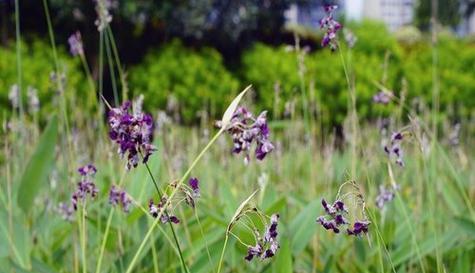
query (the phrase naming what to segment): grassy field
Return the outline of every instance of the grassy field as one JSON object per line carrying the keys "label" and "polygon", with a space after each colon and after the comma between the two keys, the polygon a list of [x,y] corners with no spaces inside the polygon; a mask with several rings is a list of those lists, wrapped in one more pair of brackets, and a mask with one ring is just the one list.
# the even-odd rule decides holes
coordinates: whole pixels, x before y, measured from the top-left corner
{"label": "grassy field", "polygon": [[[352,79],[351,63],[336,52],[334,56],[341,59],[348,81],[348,116],[343,126],[344,136],[321,129],[321,117],[307,111],[307,102],[303,101],[303,114],[298,113],[285,120],[268,120],[271,142],[275,148],[261,161],[255,158],[253,148],[247,165],[242,154],[234,154],[232,136],[225,130],[234,125],[231,116],[239,105],[247,107],[257,116],[263,109],[254,109],[251,89],[231,102],[221,121],[222,129],[204,115],[199,125],[185,127],[154,112],[153,144],[158,149],[151,154],[147,164],[138,163],[136,168],[126,169],[126,160],[117,153],[119,146],[110,139],[110,126],[106,119],[109,105],[98,96],[89,96],[89,105],[77,105],[76,95],[62,96],[63,81],[54,81],[58,93],[47,121],[40,121],[35,114],[20,106],[2,121],[0,184],[0,272],[303,272],[475,272],[474,158],[473,121],[463,119],[461,134],[435,108],[416,112],[401,97],[389,96],[400,110],[387,117],[388,126],[381,126],[379,122],[359,121],[355,105],[358,100],[358,91]],[[332,203],[338,199],[344,201],[348,212],[341,212],[351,224],[357,221],[369,222],[367,233],[351,237],[342,225],[338,234],[324,228],[317,220],[320,215],[336,216],[324,210],[322,199]],[[276,239],[279,245],[274,257],[249,261],[244,259],[256,242],[255,229],[263,237],[275,213],[279,214]],[[100,56],[104,63],[118,68],[114,77],[113,92],[127,98],[126,79],[115,53],[111,30],[106,23],[102,38],[108,53]],[[98,191],[88,190],[86,199],[79,197],[76,211],[70,205],[82,177],[76,170],[87,164],[94,164],[98,171],[92,179]],[[125,213],[120,205],[111,205],[110,190],[113,184],[124,190],[131,203],[129,211]],[[156,204],[164,193],[169,196],[167,210],[159,210],[159,217],[153,218],[148,204],[151,198]],[[194,207],[189,205],[192,186],[185,188],[190,177],[199,178],[200,196],[193,196]],[[91,94],[103,94],[102,74],[96,82],[84,71],[91,83]],[[179,224],[161,223],[160,218],[165,215],[179,217]],[[388,191],[384,207],[376,202],[382,188]],[[404,154],[390,152],[390,156],[383,150],[385,146],[402,150]],[[61,72],[60,59],[54,57],[58,76]],[[435,102],[439,97],[436,78],[433,93]],[[50,24],[50,32],[54,46],[54,31]],[[402,141],[395,136],[394,132],[401,133]],[[21,67],[18,84],[21,88]],[[395,162],[400,159],[404,168]]]}

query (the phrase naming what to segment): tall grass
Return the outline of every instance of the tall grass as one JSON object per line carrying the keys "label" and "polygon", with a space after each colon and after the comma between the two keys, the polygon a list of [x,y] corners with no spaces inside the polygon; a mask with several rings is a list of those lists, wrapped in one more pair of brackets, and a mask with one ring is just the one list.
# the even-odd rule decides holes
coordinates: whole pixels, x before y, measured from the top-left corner
{"label": "tall grass", "polygon": [[[102,102],[105,64],[110,69],[115,105],[128,98],[128,89],[112,30],[109,26],[100,35],[100,76],[94,84],[86,59],[82,56],[82,64],[90,85],[89,93],[60,97],[60,106],[50,117],[47,127],[41,127],[24,112],[3,122],[18,123],[17,129],[2,129],[3,160],[0,172],[0,269],[4,272],[205,272],[473,272],[475,268],[475,214],[473,210],[474,183],[473,138],[464,138],[459,146],[449,146],[445,139],[449,132],[438,133],[437,127],[429,126],[440,120],[437,107],[428,113],[414,113],[401,97],[393,101],[400,105],[401,111],[393,113],[392,119],[405,122],[410,125],[412,136],[404,145],[406,153],[406,168],[401,168],[388,160],[380,144],[382,137],[378,128],[372,123],[360,124],[356,110],[357,90],[351,69],[351,53],[339,52],[347,80],[350,96],[348,112],[350,139],[340,147],[335,146],[332,135],[322,138],[317,126],[319,118],[308,110],[306,95],[311,85],[301,76],[304,112],[288,120],[270,122],[272,138],[277,148],[265,161],[244,165],[241,158],[230,154],[231,142],[221,134],[226,130],[214,128],[212,121],[193,128],[170,124],[156,130],[154,144],[159,148],[147,164],[129,172],[124,171],[124,163],[115,153],[116,147],[109,141],[107,128],[102,119],[106,106]],[[344,181],[355,180],[366,201],[366,212],[371,223],[369,235],[356,238],[331,234],[316,224],[315,218],[324,212],[319,200],[334,196]],[[237,237],[230,236],[230,226],[239,211],[247,204],[255,205],[267,214],[280,213],[279,235],[281,246],[273,260],[246,262],[243,258],[247,251],[238,240],[251,240],[252,234],[244,229],[233,230]],[[191,174],[201,180],[201,198],[194,209],[177,207],[174,212],[182,221],[179,225],[169,228],[150,216],[146,207],[149,200],[172,180],[181,186]],[[99,188],[99,196],[83,205],[72,222],[63,220],[56,209],[58,202],[67,201],[75,183],[74,166],[94,161],[98,169],[96,183]],[[109,205],[107,195],[112,183],[125,188],[133,200],[134,206],[128,215]],[[374,203],[379,185],[398,184],[400,188],[395,199],[379,210]],[[57,76],[61,73],[61,62],[56,53],[56,43],[47,0],[43,0],[52,49],[52,58]],[[246,104],[249,87],[233,101],[223,117],[223,123],[228,122],[238,103]],[[88,104],[97,105],[94,112],[80,111],[81,105],[73,105],[75,96],[89,96]],[[42,131],[41,138],[20,137],[22,132]],[[21,55],[18,49],[18,82],[21,91]],[[18,48],[20,37],[20,12],[16,9]],[[438,81],[434,62],[434,85]],[[395,131],[404,126],[399,124],[390,129]],[[176,189],[169,193],[169,201],[176,193]],[[431,145],[424,145],[424,138],[428,138]],[[58,80],[57,87],[60,92],[63,88]],[[409,117],[399,117],[404,111]]]}

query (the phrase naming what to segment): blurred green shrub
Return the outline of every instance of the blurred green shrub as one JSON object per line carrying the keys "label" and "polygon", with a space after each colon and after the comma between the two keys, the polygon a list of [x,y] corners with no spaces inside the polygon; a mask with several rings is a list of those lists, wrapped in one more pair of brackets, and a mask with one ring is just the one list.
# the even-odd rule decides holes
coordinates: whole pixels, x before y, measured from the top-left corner
{"label": "blurred green shrub", "polygon": [[[372,97],[379,89],[377,83],[381,83],[399,95],[403,87],[403,81],[407,81],[405,97],[409,101],[417,97],[429,104],[432,100],[432,50],[428,38],[408,41],[398,41],[381,24],[369,22],[348,26],[358,37],[355,47],[349,50],[343,45],[343,37],[339,40],[343,47],[343,57],[346,61],[350,79],[354,79],[357,96],[357,107],[359,118],[369,119],[394,111],[395,105],[384,106],[372,104]],[[326,49],[318,50],[305,56],[304,83],[303,86],[298,76],[299,69],[296,54],[282,47],[273,48],[259,43],[245,53],[242,60],[242,74],[245,81],[254,84],[261,106],[270,109],[276,106],[275,83],[281,83],[276,113],[282,113],[285,102],[301,94],[300,87],[304,86],[307,93],[310,89],[315,94],[307,94],[310,104],[318,103],[322,113],[321,117],[325,124],[341,123],[346,115],[348,100],[348,87],[339,53]],[[475,79],[473,72],[475,68],[475,45],[461,39],[445,35],[441,35],[437,49],[438,60],[437,64],[441,111],[455,108],[455,116],[468,116],[475,110]],[[297,108],[303,104],[298,102]]]}
{"label": "blurred green shrub", "polygon": [[[21,46],[22,96],[22,101],[26,112],[28,113],[28,98],[27,94],[28,86],[37,89],[38,96],[40,103],[39,115],[40,119],[50,114],[54,109],[60,95],[57,91],[57,87],[55,83],[51,81],[51,74],[54,70],[54,61],[51,46],[47,43],[37,40],[28,45],[23,42]],[[63,49],[58,48],[58,56],[60,68],[65,74],[65,94],[60,94],[67,97],[71,105],[83,105],[83,98],[88,97],[83,94],[89,91],[86,87],[84,77],[80,70],[79,60],[72,59]],[[16,54],[15,45],[13,42],[10,47],[0,47],[0,104],[3,109],[8,109],[7,113],[11,113],[12,106],[8,98],[11,86],[17,83],[17,59]]]}
{"label": "blurred green shrub", "polygon": [[207,110],[213,116],[220,115],[239,89],[239,81],[224,67],[220,54],[213,49],[205,48],[198,51],[186,48],[177,40],[156,51],[149,53],[142,64],[130,70],[129,82],[135,96],[142,93],[145,97],[145,107],[149,107],[148,110],[167,107],[167,103],[172,97],[176,100],[178,109],[171,109],[179,112],[185,123],[189,123],[197,119],[197,113],[201,110]]}

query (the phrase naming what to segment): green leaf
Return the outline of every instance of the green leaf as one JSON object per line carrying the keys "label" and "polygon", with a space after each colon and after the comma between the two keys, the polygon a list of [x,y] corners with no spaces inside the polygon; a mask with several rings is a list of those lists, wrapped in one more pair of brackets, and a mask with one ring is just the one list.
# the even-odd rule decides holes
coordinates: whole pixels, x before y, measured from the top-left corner
{"label": "green leaf", "polygon": [[281,246],[275,258],[274,268],[273,272],[282,273],[289,273],[293,272],[292,255],[290,244],[289,240],[287,238],[283,238],[282,241]]}
{"label": "green leaf", "polygon": [[247,91],[250,90],[252,86],[250,85],[249,85],[237,96],[234,99],[228,107],[223,115],[222,120],[222,128],[226,128],[231,120],[232,117],[240,101]]}
{"label": "green leaf", "polygon": [[457,217],[453,220],[455,220],[455,222],[460,229],[460,230],[465,232],[468,236],[469,235],[475,239],[475,222],[467,218]]}
{"label": "green leaf", "polygon": [[26,213],[28,213],[32,206],[34,197],[36,196],[41,186],[47,179],[50,171],[54,163],[55,153],[55,146],[57,142],[58,134],[58,122],[56,116],[54,116],[49,123],[42,135],[32,156],[31,156],[21,177],[17,201],[21,209]]}
{"label": "green leaf", "polygon": [[307,245],[316,230],[317,223],[315,223],[316,215],[320,201],[318,200],[314,200],[305,207],[294,219],[291,223],[289,227],[289,234],[293,234],[292,241],[292,249],[294,254],[296,255],[304,249]]}

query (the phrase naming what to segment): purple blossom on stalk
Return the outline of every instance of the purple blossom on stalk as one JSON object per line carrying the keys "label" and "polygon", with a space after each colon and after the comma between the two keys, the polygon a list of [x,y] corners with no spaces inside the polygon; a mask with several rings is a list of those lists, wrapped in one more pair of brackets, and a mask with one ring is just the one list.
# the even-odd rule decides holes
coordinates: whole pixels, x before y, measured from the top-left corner
{"label": "purple blossom on stalk", "polygon": [[380,91],[374,95],[372,99],[374,103],[379,104],[387,105],[390,101],[393,96],[394,95],[390,92]]}
{"label": "purple blossom on stalk", "polygon": [[339,226],[343,225],[348,223],[343,214],[347,214],[348,211],[344,204],[342,200],[337,200],[331,205],[328,204],[325,199],[322,199],[322,205],[329,219],[326,218],[326,216],[319,216],[316,221],[326,229],[331,230],[335,233],[339,233],[340,231]]}
{"label": "purple blossom on stalk", "polygon": [[195,198],[199,198],[200,196],[199,180],[195,177],[189,179],[188,183],[192,190],[192,197]]}
{"label": "purple blossom on stalk", "polygon": [[[149,202],[149,212],[153,218],[157,218],[160,213],[160,212],[167,202],[167,197],[163,196],[158,204],[155,204],[152,198]],[[180,221],[176,216],[164,211],[160,217],[160,221],[163,223],[171,222],[177,225]]]}
{"label": "purple blossom on stalk", "polygon": [[61,202],[58,207],[58,211],[61,216],[62,216],[64,220],[69,221],[73,221],[73,214],[75,210],[74,210],[73,206],[69,205],[65,203]]}
{"label": "purple blossom on stalk", "polygon": [[109,195],[109,203],[114,206],[120,205],[121,206],[123,211],[127,213],[129,212],[131,203],[132,201],[131,199],[125,191],[118,188],[114,185],[113,185],[110,190]]}
{"label": "purple blossom on stalk", "polygon": [[97,171],[97,170],[95,166],[91,164],[87,164],[79,168],[78,169],[79,174],[83,177],[90,177],[94,176]]}
{"label": "purple blossom on stalk", "polygon": [[70,53],[74,56],[80,56],[84,55],[84,53],[82,39],[81,33],[78,31],[77,31],[71,35],[68,39],[68,41],[70,48]]}
{"label": "purple blossom on stalk", "polygon": [[380,185],[379,189],[379,193],[377,197],[376,198],[376,206],[380,209],[382,209],[386,203],[387,203],[393,200],[394,199],[397,188],[397,186],[387,188],[383,185]]}
{"label": "purple blossom on stalk", "polygon": [[404,166],[403,155],[403,151],[401,145],[402,142],[404,138],[403,133],[399,132],[394,132],[396,133],[393,133],[390,140],[390,144],[384,146],[384,150],[386,153],[390,158],[394,158],[396,164],[397,164],[402,167]]}
{"label": "purple blossom on stalk", "polygon": [[[340,233],[341,226],[346,225],[351,227],[350,223],[346,219],[342,214],[348,214],[348,210],[342,200],[337,200],[331,205],[328,204],[325,199],[322,199],[322,205],[327,215],[325,216],[319,216],[316,221],[321,225],[327,230],[332,230],[336,234]],[[356,236],[368,232],[369,221],[362,221],[356,220],[353,225],[353,228],[347,228],[347,234]]]}
{"label": "purple blossom on stalk", "polygon": [[279,214],[273,214],[270,218],[270,223],[266,227],[263,237],[258,236],[258,239],[255,246],[249,246],[248,249],[247,254],[244,259],[250,261],[255,257],[260,257],[262,260],[273,257],[279,248],[279,244],[277,240],[278,233],[277,230]]}
{"label": "purple blossom on stalk", "polygon": [[130,113],[131,103],[127,100],[122,106],[110,109],[108,116],[108,121],[110,126],[109,137],[119,145],[119,153],[122,157],[127,155],[127,163],[126,167],[129,171],[133,167],[137,167],[139,160],[139,153],[143,158],[142,162],[147,163],[149,156],[157,149],[150,143],[152,138],[153,128],[153,121],[151,115],[140,112]]}
{"label": "purple blossom on stalk", "polygon": [[370,223],[371,222],[365,221],[355,221],[354,225],[353,223],[353,228],[348,228],[347,230],[347,234],[350,235],[358,236],[364,234],[362,233],[366,234],[368,231],[368,227]]}
{"label": "purple blossom on stalk", "polygon": [[[253,141],[256,143],[255,156],[258,160],[263,160],[274,148],[273,144],[269,141],[270,132],[268,127],[266,115],[268,112],[264,111],[256,118],[254,118],[253,114],[243,107],[239,107],[232,116],[230,124],[226,131],[233,137],[233,147],[232,152],[236,154],[245,153],[245,163],[248,164],[250,157],[250,152]],[[220,121],[217,126],[221,126]]]}
{"label": "purple blossom on stalk", "polygon": [[337,36],[337,32],[342,28],[341,24],[334,19],[334,11],[339,7],[336,5],[325,5],[324,8],[326,14],[327,15],[320,20],[320,28],[325,30],[324,36],[321,42],[322,47],[329,46],[332,51],[336,50],[338,46],[336,40]]}
{"label": "purple blossom on stalk", "polygon": [[91,164],[89,164],[82,167],[78,168],[78,171],[81,176],[81,181],[77,183],[77,189],[73,194],[71,198],[71,202],[74,210],[77,210],[77,206],[79,201],[84,201],[88,195],[92,198],[96,197],[98,193],[98,190],[93,180],[93,178],[97,170],[95,166]]}

